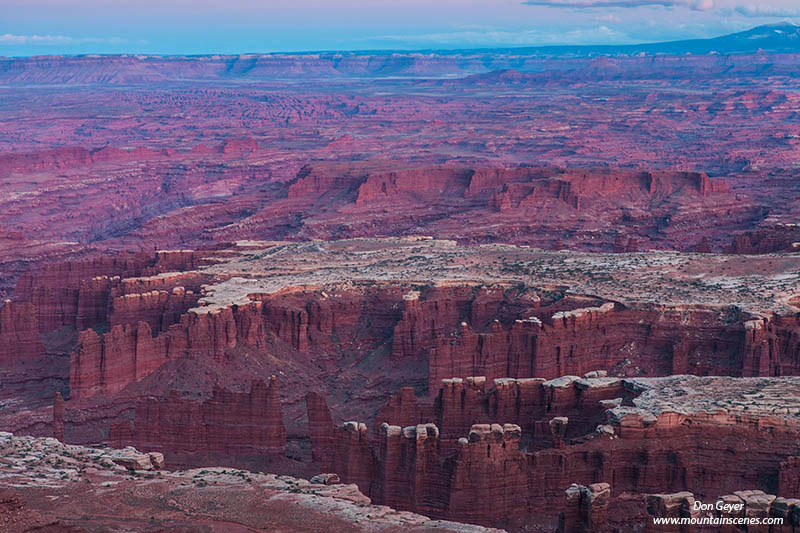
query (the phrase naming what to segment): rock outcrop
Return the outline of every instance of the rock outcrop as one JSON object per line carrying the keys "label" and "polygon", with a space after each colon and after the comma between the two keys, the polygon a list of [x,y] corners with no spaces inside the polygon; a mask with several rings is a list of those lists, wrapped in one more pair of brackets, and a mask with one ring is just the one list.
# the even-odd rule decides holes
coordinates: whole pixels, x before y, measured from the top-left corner
{"label": "rock outcrop", "polygon": [[[434,391],[441,379],[454,375],[484,375],[489,379],[500,377],[540,377],[548,379],[567,374],[582,374],[597,368],[624,374],[629,372],[662,375],[687,373],[749,376],[794,374],[800,353],[794,339],[799,328],[796,318],[752,319],[735,311],[695,307],[628,306],[607,302],[591,307],[571,307],[559,312],[542,302],[526,300],[526,296],[495,290],[494,299],[488,300],[463,288],[447,287],[430,291],[407,301],[402,320],[394,327],[393,357],[429,357],[429,387]],[[496,319],[487,321],[486,305],[496,312],[518,306],[518,311],[503,323]],[[484,315],[474,315],[478,303],[484,311]]]}
{"label": "rock outcrop", "polygon": [[59,441],[64,442],[64,422],[65,402],[60,392],[56,392],[53,404],[53,437]]}
{"label": "rock outcrop", "polygon": [[608,510],[611,494],[609,483],[596,483],[588,486],[573,484],[565,492],[565,509],[559,518],[559,533],[573,532],[577,533],[586,532],[605,532],[612,531],[608,523]]}
{"label": "rock outcrop", "polygon": [[274,377],[268,385],[261,381],[254,381],[248,393],[233,392],[220,388],[215,388],[211,397],[203,401],[182,397],[176,392],[165,399],[145,398],[136,403],[132,419],[112,426],[107,440],[115,447],[131,446],[162,452],[171,467],[197,463],[193,456],[203,457],[224,456],[231,458],[241,458],[265,455],[283,455],[286,441],[285,429],[283,423],[277,381]]}
{"label": "rock outcrop", "polygon": [[168,361],[187,357],[221,359],[227,350],[241,344],[248,344],[256,348],[264,346],[265,336],[261,319],[260,304],[256,302],[250,305],[223,309],[212,313],[189,313],[181,315],[180,321],[155,336],[147,321],[113,326],[110,331],[101,336],[91,329],[80,333],[77,346],[72,355],[70,374],[70,393],[73,398],[86,398],[98,393],[111,394],[119,392],[129,385],[140,381]]}
{"label": "rock outcrop", "polygon": [[29,303],[18,303],[7,299],[0,307],[0,367],[9,365],[21,361],[28,361],[44,355],[45,351],[44,345],[39,334],[39,329],[34,306]]}
{"label": "rock outcrop", "polygon": [[780,224],[772,227],[756,230],[747,231],[734,237],[729,245],[725,248],[725,253],[734,254],[758,254],[781,253],[790,253],[800,251],[800,227],[796,224]]}
{"label": "rock outcrop", "polygon": [[[129,280],[143,279],[164,272],[190,270],[199,263],[200,253],[193,251],[163,251],[154,253],[119,254],[115,256],[103,255],[91,260],[70,261],[48,265],[37,272],[29,272],[22,275],[17,283],[14,301],[33,305],[35,318],[41,333],[46,333],[64,326],[83,330],[110,322],[122,322],[131,305],[149,307],[140,300],[157,300],[148,306],[168,306],[173,313],[179,309],[183,312],[196,303],[190,298],[192,293],[170,294],[171,299],[164,296],[142,295],[150,290],[172,290],[186,282],[198,288],[201,280],[193,275],[156,278],[154,283],[133,283]],[[177,302],[177,295],[182,297],[186,302]],[[132,300],[122,300],[126,295]],[[166,310],[161,309],[161,315],[165,314]],[[112,319],[116,311],[116,320]]]}
{"label": "rock outcrop", "polygon": [[324,395],[314,392],[310,392],[305,396],[308,419],[308,427],[312,451],[313,460],[323,472],[337,471],[337,440],[334,424],[330,410],[327,405]]}
{"label": "rock outcrop", "polygon": [[[248,529],[263,529],[267,523],[270,529],[310,532],[322,529],[345,532],[398,531],[437,531],[467,533],[497,533],[501,531],[467,524],[443,521],[375,505],[353,485],[321,482],[332,477],[314,481],[216,466],[180,471],[161,470],[159,453],[144,453],[133,449],[102,449],[63,444],[53,439],[22,437],[0,432],[0,451],[5,460],[0,464],[0,531],[86,533],[99,527],[123,531],[154,529],[182,531]],[[60,498],[50,498],[56,490]]]}
{"label": "rock outcrop", "polygon": [[[386,418],[370,444],[375,465],[374,478],[357,482],[378,502],[443,518],[459,516],[474,523],[520,529],[538,524],[556,528],[559,513],[563,531],[613,531],[609,508],[623,503],[612,498],[610,494],[648,493],[659,487],[690,491],[711,499],[749,486],[772,491],[781,483],[784,498],[800,496],[792,479],[799,428],[794,407],[789,407],[798,386],[797,378],[704,378],[684,376],[667,378],[622,380],[614,378],[569,376],[548,382],[537,380],[530,384],[541,389],[538,394],[524,394],[524,387],[516,389],[515,406],[521,424],[496,422],[516,413],[502,404],[511,397],[510,380],[497,380],[487,397],[483,379],[446,380],[438,400],[432,405],[412,399],[405,390],[378,416]],[[469,417],[447,416],[439,418],[442,428],[431,422],[402,427],[389,423],[395,414],[406,423],[415,416],[435,421],[454,383],[460,386],[455,401]],[[550,439],[537,441],[536,427],[543,425],[527,418],[532,411],[543,415],[552,431]],[[474,421],[454,444],[443,429]],[[585,417],[579,431],[567,417],[557,415],[574,412]],[[336,437],[337,445],[347,447],[351,439],[345,435]],[[757,443],[770,438],[770,449],[758,448]],[[586,417],[594,405],[597,416],[591,423]],[[337,472],[346,483],[349,476]],[[467,394],[464,383],[474,391]]]}
{"label": "rock outcrop", "polygon": [[[357,338],[360,351],[376,347],[390,334],[392,358],[428,361],[428,386],[433,392],[444,377],[455,375],[485,375],[489,380],[500,377],[548,378],[603,369],[618,374],[666,375],[680,373],[756,376],[800,374],[800,348],[796,340],[800,326],[796,318],[755,318],[733,309],[723,310],[698,307],[625,306],[609,302],[593,307],[556,311],[524,294],[495,289],[496,298],[486,301],[472,286],[433,288],[427,294],[401,298],[402,287],[359,293],[338,293],[335,300],[316,292],[264,297],[256,302],[209,312],[178,314],[197,301],[197,295],[181,290],[135,293],[113,299],[112,329],[101,336],[89,329],[81,332],[73,357],[70,383],[73,397],[88,397],[101,390],[114,393],[143,378],[166,361],[188,357],[222,358],[227,350],[243,344],[262,349],[270,338],[277,338],[298,352],[333,353]],[[370,329],[360,326],[362,318],[370,316]],[[556,309],[570,304],[565,300]]]}

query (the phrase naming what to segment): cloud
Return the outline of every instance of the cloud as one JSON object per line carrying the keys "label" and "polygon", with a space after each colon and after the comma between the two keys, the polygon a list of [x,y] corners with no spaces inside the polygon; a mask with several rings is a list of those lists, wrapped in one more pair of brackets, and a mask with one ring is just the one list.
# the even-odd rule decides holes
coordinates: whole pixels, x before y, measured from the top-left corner
{"label": "cloud", "polygon": [[682,7],[700,11],[707,11],[714,7],[713,0],[526,0],[522,3],[526,5],[538,6],[576,8],[607,8],[612,7],[631,8],[647,6],[676,7]]}
{"label": "cloud", "polygon": [[763,4],[759,4],[755,5],[738,5],[732,8],[725,9],[726,12],[730,12],[750,17],[796,17],[800,16],[800,8],[794,8],[775,6],[771,6]]}
{"label": "cloud", "polygon": [[0,45],[11,46],[37,46],[35,45],[48,46],[69,45],[99,43],[110,44],[122,44],[128,41],[116,37],[106,38],[78,38],[60,35],[17,35],[8,33],[0,35]]}

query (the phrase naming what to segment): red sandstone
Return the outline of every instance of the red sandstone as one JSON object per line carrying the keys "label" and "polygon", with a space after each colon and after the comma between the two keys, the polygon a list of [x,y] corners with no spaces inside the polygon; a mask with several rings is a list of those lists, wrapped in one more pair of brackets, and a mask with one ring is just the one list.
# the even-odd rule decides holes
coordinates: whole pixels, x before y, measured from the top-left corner
{"label": "red sandstone", "polygon": [[[465,52],[456,54],[329,54],[168,58],[146,56],[1,59],[0,80],[6,89],[0,114],[0,428],[91,446],[135,446],[152,454],[83,448],[77,459],[62,444],[0,436],[6,449],[43,457],[27,474],[0,466],[31,485],[0,493],[0,527],[80,529],[88,519],[67,516],[115,509],[149,527],[197,528],[198,504],[250,528],[256,514],[283,524],[286,494],[313,510],[294,523],[345,531],[371,517],[390,528],[450,528],[419,515],[521,531],[655,531],[650,518],[688,516],[694,499],[742,502],[747,516],[782,516],[795,529],[800,516],[800,455],[797,420],[800,332],[798,231],[796,54],[765,54],[571,58]],[[69,500],[36,481],[54,473],[92,481],[114,479],[102,492],[81,484],[79,500]],[[57,456],[62,463],[114,456],[132,481],[83,466],[72,473],[45,462]],[[204,467],[192,475],[173,473],[141,483],[135,468],[164,462],[168,468]],[[220,471],[219,465],[313,478],[326,485]],[[206,485],[211,471],[234,500]],[[338,518],[326,524],[315,505],[335,510]],[[262,488],[242,487],[240,476],[257,477]],[[105,517],[102,526],[119,527],[118,517]],[[135,494],[142,506],[124,504]]]}

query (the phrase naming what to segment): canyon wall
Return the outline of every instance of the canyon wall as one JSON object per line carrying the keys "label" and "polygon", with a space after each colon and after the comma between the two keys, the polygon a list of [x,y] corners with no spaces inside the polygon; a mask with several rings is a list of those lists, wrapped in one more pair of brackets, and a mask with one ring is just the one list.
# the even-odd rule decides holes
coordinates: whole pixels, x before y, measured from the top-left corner
{"label": "canyon wall", "polygon": [[[446,381],[434,405],[418,406],[417,414],[428,421],[402,427],[383,422],[370,444],[374,473],[372,480],[352,479],[377,502],[430,515],[517,530],[538,522],[554,524],[564,506],[564,492],[574,483],[588,486],[605,482],[616,493],[645,493],[690,490],[708,500],[737,490],[755,488],[774,493],[780,488],[782,497],[797,497],[795,460],[797,425],[778,411],[770,412],[697,411],[689,414],[663,410],[660,414],[619,404],[637,394],[628,384],[606,378],[563,378],[534,384],[542,389],[539,394],[525,394],[528,383],[510,389],[508,380],[498,380],[488,395],[477,389],[472,396],[464,387],[457,387],[455,401],[462,411],[477,413],[455,425],[470,427],[454,443],[434,422],[436,415],[444,412],[443,398],[452,394],[453,384],[483,386],[483,377]],[[552,435],[540,450],[526,434],[528,430],[513,422],[515,413],[538,411],[550,429]],[[515,389],[514,409],[502,409],[499,399]],[[561,426],[573,426],[572,414],[584,415],[572,435]],[[397,420],[408,423],[410,408],[397,412]],[[332,446],[349,449],[348,441],[340,436]],[[752,444],[769,438],[770,448],[754,448]],[[457,417],[445,416],[439,420],[446,429]],[[382,419],[395,417],[391,409],[382,412]],[[401,392],[405,404],[411,398]],[[547,397],[544,406],[537,403]]]}
{"label": "canyon wall", "polygon": [[[706,498],[747,488],[793,496],[799,486],[797,428],[788,408],[742,411],[740,399],[725,405],[684,403],[684,396],[725,379],[681,376],[674,385],[662,385],[662,405],[646,404],[652,382],[638,376],[681,374],[737,376],[736,385],[757,382],[793,386],[792,378],[767,377],[800,374],[800,317],[792,313],[746,312],[734,306],[623,302],[574,293],[565,287],[459,281],[361,283],[359,279],[318,284],[300,283],[269,292],[270,285],[207,269],[191,269],[204,259],[187,251],[140,260],[129,268],[130,277],[98,275],[90,267],[54,268],[73,290],[5,304],[1,334],[10,338],[51,339],[53,332],[93,324],[79,332],[70,359],[68,401],[56,395],[54,403],[22,427],[83,443],[107,442],[162,451],[170,465],[249,464],[279,472],[332,473],[380,503],[433,516],[519,530],[534,527],[556,528],[560,517],[585,524],[601,520],[602,508],[587,510],[585,501],[605,501],[605,490],[580,490],[565,503],[564,492],[575,483],[586,487],[606,483],[611,491],[609,509],[621,504],[615,495],[687,490]],[[250,270],[262,258],[268,268],[286,268],[281,259],[242,244],[241,267]],[[288,387],[281,403],[276,383],[254,382],[246,393],[237,381],[279,374]],[[426,253],[422,239],[396,242]],[[759,406],[760,391],[743,391],[745,400]],[[56,329],[41,334],[40,316]],[[233,293],[241,304],[218,304]],[[752,444],[769,439],[770,447],[756,450]],[[457,245],[445,243],[442,250],[451,255]],[[308,425],[299,410],[304,395]],[[25,322],[23,311],[36,319]]]}
{"label": "canyon wall", "polygon": [[734,237],[731,242],[725,249],[725,253],[734,254],[756,254],[779,253],[790,253],[800,251],[800,226],[793,224],[781,224],[771,227],[748,231]]}
{"label": "canyon wall", "polygon": [[70,386],[75,397],[91,395],[100,390],[113,393],[142,378],[167,360],[185,357],[223,357],[227,349],[242,345],[263,349],[270,339],[277,339],[299,352],[330,354],[345,348],[365,353],[391,337],[391,358],[427,361],[429,390],[433,391],[444,376],[480,374],[488,377],[549,378],[601,369],[616,375],[659,375],[680,374],[749,376],[792,375],[800,372],[800,324],[796,318],[752,318],[736,310],[695,307],[626,306],[608,302],[595,307],[575,308],[582,300],[563,300],[555,306],[542,306],[531,293],[521,295],[510,289],[465,287],[434,287],[420,294],[400,288],[339,294],[333,299],[319,291],[280,294],[248,304],[205,313],[191,312],[176,318],[177,313],[196,299],[182,291],[119,297],[114,302],[153,302],[155,313],[144,313],[149,320],[115,325],[102,336],[91,330],[81,332],[73,358]]}
{"label": "canyon wall", "polygon": [[230,461],[265,455],[284,455],[286,436],[282,418],[277,379],[273,377],[268,385],[261,381],[253,381],[249,392],[233,392],[216,386],[210,398],[203,400],[184,398],[175,390],[167,399],[153,398],[142,398],[136,402],[133,416],[130,420],[112,425],[109,431],[108,440],[114,447],[132,446],[164,453],[168,464],[172,467],[193,463],[192,456],[226,455]]}
{"label": "canyon wall", "polygon": [[168,361],[186,357],[220,359],[224,357],[226,349],[235,348],[240,342],[256,348],[263,347],[265,337],[259,302],[249,305],[232,307],[209,313],[188,313],[181,315],[180,321],[154,337],[150,325],[146,322],[131,323],[114,325],[108,333],[101,335],[90,329],[79,334],[77,347],[72,354],[70,370],[70,398],[82,398],[99,394],[115,394],[131,384],[139,381]]}
{"label": "canyon wall", "polygon": [[[350,78],[360,79],[405,76],[434,78],[430,83],[445,83],[435,77],[467,77],[456,82],[480,86],[499,82],[523,84],[560,80],[600,81],[638,79],[657,70],[662,78],[723,79],[741,76],[789,76],[798,74],[795,53],[771,53],[769,63],[764,64],[763,52],[756,53],[752,42],[737,50],[750,53],[708,54],[709,50],[725,51],[710,41],[698,54],[673,55],[673,48],[658,49],[658,45],[646,45],[660,53],[656,56],[642,53],[648,47],[600,47],[602,57],[584,57],[598,54],[598,48],[554,47],[523,50],[513,53],[503,50],[490,52],[471,50],[433,54],[411,52],[381,54],[337,52],[310,54],[262,54],[220,55],[202,57],[129,55],[115,56],[43,56],[27,58],[4,58],[2,62],[3,82],[11,84],[109,84],[114,85],[147,84],[192,80],[196,82],[228,81],[232,79],[269,81],[288,77],[301,79]],[[794,50],[794,44],[777,49],[786,52]]]}
{"label": "canyon wall", "polygon": [[[448,287],[431,289],[424,294],[407,300],[403,318],[395,327],[392,348],[393,357],[427,357],[429,361],[429,384],[432,391],[443,378],[453,375],[485,375],[489,380],[500,377],[539,377],[548,379],[567,374],[581,374],[597,369],[607,370],[615,375],[661,375],[676,374],[766,376],[797,374],[800,357],[800,323],[796,317],[752,317],[735,309],[716,309],[699,306],[669,307],[654,305],[624,305],[608,302],[582,308],[579,298],[545,306],[531,295],[486,288],[475,290]],[[590,299],[582,304],[594,304]]]}
{"label": "canyon wall", "polygon": [[[235,349],[276,352],[295,362],[317,353],[318,364],[332,371],[339,361],[389,357],[389,364],[414,370],[403,375],[418,389],[427,381],[428,392],[435,395],[441,380],[453,375],[484,375],[490,382],[498,377],[549,379],[603,369],[613,376],[653,376],[673,374],[752,376],[794,375],[800,373],[800,319],[793,314],[747,313],[734,306],[662,305],[655,303],[622,303],[596,297],[571,294],[563,287],[529,287],[522,284],[439,283],[431,284],[393,283],[289,287],[274,293],[249,293],[250,303],[203,309],[206,286],[227,278],[194,268],[224,256],[225,250],[140,253],[53,265],[19,279],[18,299],[5,304],[0,311],[0,335],[18,347],[12,358],[31,359],[44,354],[44,343],[72,353],[69,375],[71,398],[87,398],[100,393],[115,394],[152,374],[166,362],[205,357],[218,361]],[[79,332],[74,348],[65,347],[75,329]],[[12,355],[4,352],[2,360],[11,361]],[[700,177],[694,186],[703,188]]]}
{"label": "canyon wall", "polygon": [[[193,270],[205,253],[196,251],[161,251],[163,252],[110,255],[103,255],[93,259],[69,261],[52,264],[21,275],[16,285],[14,301],[31,303],[35,309],[39,330],[43,333],[65,326],[82,330],[108,322],[112,307],[112,297],[128,293],[143,292],[140,287],[134,287],[127,279],[153,276],[163,272]],[[170,288],[179,285],[175,282]]]}
{"label": "canyon wall", "polygon": [[[463,242],[508,242],[552,248],[559,239],[580,242],[580,249],[630,252],[641,246],[690,250],[700,241],[687,241],[686,230],[703,226],[703,221],[713,216],[720,222],[714,229],[749,227],[763,215],[762,209],[743,196],[732,193],[727,182],[698,172],[640,171],[625,169],[571,169],[521,166],[508,168],[441,166],[410,167],[390,172],[382,171],[372,163],[344,167],[338,163],[318,163],[304,168],[289,189],[288,197],[297,210],[337,205],[337,213],[352,216],[349,235],[366,237],[385,233],[389,227],[397,234],[408,233],[421,226],[443,238],[456,238]],[[340,216],[315,213],[298,233],[308,238],[340,238],[342,230]],[[288,207],[276,204],[261,214],[276,216]],[[428,218],[419,214],[431,209],[449,216]],[[703,232],[707,238],[719,239],[709,231]],[[620,249],[620,239],[630,243]],[[306,207],[297,203],[303,197]]]}
{"label": "canyon wall", "polygon": [[31,360],[44,355],[45,349],[39,333],[39,328],[36,316],[35,307],[29,303],[18,303],[7,299],[0,307],[0,365],[9,366],[15,362]]}

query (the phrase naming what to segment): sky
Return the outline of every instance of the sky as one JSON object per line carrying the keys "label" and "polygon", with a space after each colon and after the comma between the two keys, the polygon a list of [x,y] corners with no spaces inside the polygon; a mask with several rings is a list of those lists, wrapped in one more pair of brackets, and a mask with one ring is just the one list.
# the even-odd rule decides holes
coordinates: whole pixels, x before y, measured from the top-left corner
{"label": "sky", "polygon": [[263,52],[399,49],[440,49],[569,44],[622,44],[712,37],[780,21],[800,21],[800,0],[362,0],[0,0],[0,56],[108,53],[167,54],[231,54]]}

